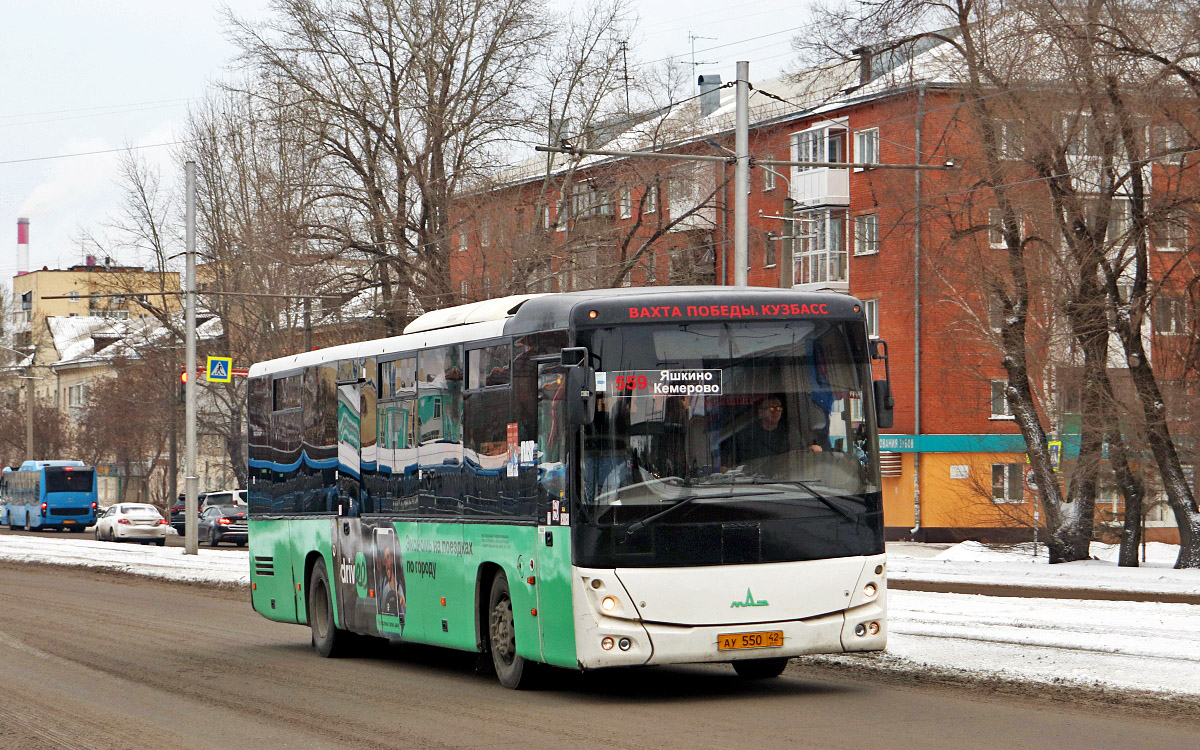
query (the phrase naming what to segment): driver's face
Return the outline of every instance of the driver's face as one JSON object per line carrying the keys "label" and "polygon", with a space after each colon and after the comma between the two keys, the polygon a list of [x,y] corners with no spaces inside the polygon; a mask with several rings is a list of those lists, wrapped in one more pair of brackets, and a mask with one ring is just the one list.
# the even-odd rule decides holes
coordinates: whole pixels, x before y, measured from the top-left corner
{"label": "driver's face", "polygon": [[781,421],[783,409],[779,399],[765,399],[758,407],[758,413],[761,425],[766,429],[770,430],[776,428]]}

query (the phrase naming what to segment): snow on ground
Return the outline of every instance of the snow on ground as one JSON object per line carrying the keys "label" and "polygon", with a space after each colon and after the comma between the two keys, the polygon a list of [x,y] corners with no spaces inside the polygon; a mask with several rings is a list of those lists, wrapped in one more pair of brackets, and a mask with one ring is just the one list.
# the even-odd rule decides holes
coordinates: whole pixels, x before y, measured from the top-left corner
{"label": "snow on ground", "polygon": [[1146,561],[1140,568],[1121,568],[1116,565],[1117,545],[1093,543],[1090,554],[1097,559],[1050,566],[1044,544],[1040,545],[1037,556],[1032,555],[1032,544],[1003,549],[990,548],[977,542],[967,540],[929,557],[930,545],[908,544],[889,544],[888,580],[955,584],[961,583],[1020,586],[1054,589],[1097,590],[1128,594],[1151,594],[1160,593],[1200,595],[1200,570],[1173,570],[1179,546],[1157,543],[1146,544]]}
{"label": "snow on ground", "polygon": [[107,569],[169,580],[249,585],[248,553],[244,551],[200,549],[197,556],[184,555],[184,548],[122,543],[101,542],[88,539],[40,538],[33,536],[7,534],[0,537],[0,560],[47,563]]}
{"label": "snow on ground", "polygon": [[[879,668],[912,673],[940,670],[975,679],[1001,678],[1037,683],[1156,693],[1166,697],[1200,698],[1200,604],[986,596],[890,589],[888,593],[889,637],[887,656],[872,657]],[[889,577],[893,580],[1031,586],[1055,590],[1126,592],[1143,596],[1157,592],[1200,593],[1200,571],[1171,569],[1177,548],[1167,545],[1148,545],[1146,568],[1120,569],[1111,560],[1115,551],[1102,544],[1092,547],[1096,560],[1049,567],[1043,554],[1035,558],[1030,549],[993,550],[971,541],[942,550],[930,545],[889,545]],[[184,556],[182,548],[115,544],[85,540],[0,534],[0,559],[104,568],[174,580],[247,585],[248,557],[244,550],[200,550],[199,556]]]}

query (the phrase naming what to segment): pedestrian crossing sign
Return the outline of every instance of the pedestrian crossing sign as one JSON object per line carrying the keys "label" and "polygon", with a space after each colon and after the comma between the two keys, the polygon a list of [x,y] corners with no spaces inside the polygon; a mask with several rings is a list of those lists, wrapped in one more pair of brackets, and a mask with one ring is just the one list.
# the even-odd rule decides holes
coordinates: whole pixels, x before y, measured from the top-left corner
{"label": "pedestrian crossing sign", "polygon": [[232,358],[228,357],[220,357],[208,356],[206,366],[206,380],[210,382],[231,382],[232,374]]}

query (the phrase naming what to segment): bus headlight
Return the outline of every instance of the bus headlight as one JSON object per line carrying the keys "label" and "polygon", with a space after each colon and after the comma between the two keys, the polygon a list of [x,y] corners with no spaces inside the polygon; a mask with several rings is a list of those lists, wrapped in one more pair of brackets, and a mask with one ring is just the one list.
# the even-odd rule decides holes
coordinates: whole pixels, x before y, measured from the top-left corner
{"label": "bus headlight", "polygon": [[602,639],[601,644],[602,649],[608,651],[612,650],[614,644],[614,640],[611,636],[607,636]]}
{"label": "bus headlight", "polygon": [[878,635],[880,631],[880,624],[876,621],[872,621],[868,626],[868,632],[872,635]]}
{"label": "bus headlight", "polygon": [[612,612],[617,608],[618,602],[613,596],[605,596],[600,605],[605,612]]}
{"label": "bus headlight", "polygon": [[877,593],[877,586],[873,583],[867,583],[863,589],[863,593],[866,598],[873,598]]}

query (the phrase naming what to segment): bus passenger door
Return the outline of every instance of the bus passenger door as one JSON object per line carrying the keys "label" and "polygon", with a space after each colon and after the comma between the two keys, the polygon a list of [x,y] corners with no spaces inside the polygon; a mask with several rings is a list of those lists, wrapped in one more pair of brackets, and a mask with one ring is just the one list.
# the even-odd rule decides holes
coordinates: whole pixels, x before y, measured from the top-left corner
{"label": "bus passenger door", "polygon": [[341,627],[360,632],[373,632],[375,627],[373,589],[373,556],[371,530],[362,526],[359,516],[361,457],[360,453],[362,426],[361,395],[363,380],[359,361],[349,360],[338,363],[337,384],[337,469],[336,494],[333,500],[336,513],[333,530],[335,585]]}
{"label": "bus passenger door", "polygon": [[571,590],[571,553],[570,518],[572,509],[569,465],[574,452],[569,448],[575,429],[567,425],[565,412],[566,370],[557,362],[539,364],[538,369],[537,418],[537,504],[538,535],[535,546],[535,584],[538,606],[537,618],[543,660],[550,664],[571,667],[576,665],[576,659]]}

